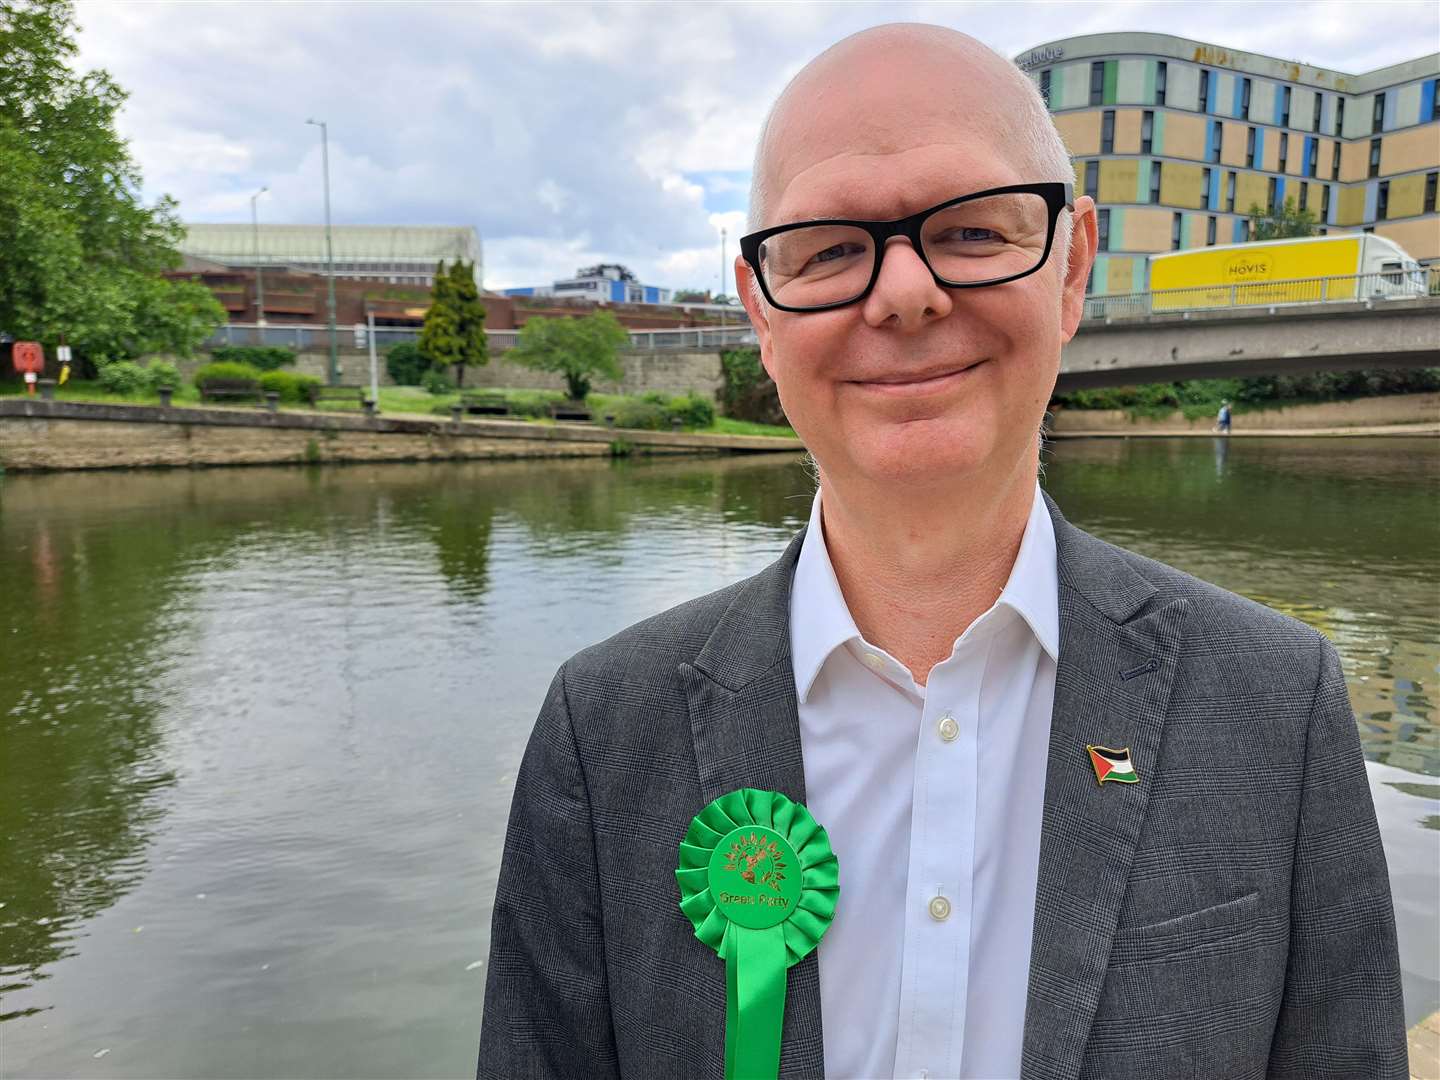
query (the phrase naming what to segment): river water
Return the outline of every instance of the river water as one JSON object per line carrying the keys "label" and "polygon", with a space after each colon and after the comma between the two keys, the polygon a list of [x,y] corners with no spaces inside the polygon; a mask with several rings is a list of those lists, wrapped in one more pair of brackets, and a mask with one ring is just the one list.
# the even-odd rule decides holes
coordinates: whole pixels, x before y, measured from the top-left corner
{"label": "river water", "polygon": [[[491,901],[515,769],[552,672],[571,653],[653,612],[761,569],[809,515],[808,476],[796,458],[772,456],[722,460],[401,465],[5,476],[0,490],[0,1076],[439,1077],[474,1075]],[[1439,1006],[1440,741],[1435,712],[1440,673],[1440,440],[1214,440],[1061,441],[1047,456],[1046,487],[1080,527],[1290,613],[1328,634],[1343,656],[1393,878],[1410,1023]]]}

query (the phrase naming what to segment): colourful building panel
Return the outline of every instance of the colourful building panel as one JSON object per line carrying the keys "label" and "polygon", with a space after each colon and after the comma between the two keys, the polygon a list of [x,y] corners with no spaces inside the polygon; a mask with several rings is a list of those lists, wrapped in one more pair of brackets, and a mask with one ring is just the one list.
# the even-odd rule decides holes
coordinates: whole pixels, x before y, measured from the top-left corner
{"label": "colourful building panel", "polygon": [[1068,151],[1072,157],[1098,155],[1100,151],[1102,114],[1098,109],[1077,112],[1063,113],[1054,117],[1055,124]]}
{"label": "colourful building panel", "polygon": [[1113,256],[1108,261],[1107,271],[1106,292],[1111,295],[1128,293],[1133,291],[1135,258],[1121,256]]}
{"label": "colourful building panel", "polygon": [[1097,199],[1100,203],[1109,204],[1113,203],[1122,204],[1134,202],[1138,183],[1138,162],[1134,160],[1118,159],[1100,162]]}
{"label": "colourful building panel", "polygon": [[1349,226],[1360,225],[1365,220],[1366,188],[1361,186],[1338,188],[1332,202],[1334,213],[1333,224],[1340,226]]}
{"label": "colourful building panel", "polygon": [[1208,120],[1200,116],[1186,115],[1182,113],[1166,112],[1164,123],[1165,133],[1164,152],[1167,156],[1198,161],[1205,161]]}
{"label": "colourful building panel", "polygon": [[[1203,186],[1203,166],[1189,165],[1168,161],[1161,164],[1160,202],[1165,205],[1197,209],[1205,205],[1205,192]],[[1212,170],[1211,185],[1218,195],[1219,170]]]}
{"label": "colourful building panel", "polygon": [[1118,109],[1115,116],[1114,152],[1118,154],[1137,154],[1141,152],[1141,133],[1142,111],[1137,109]]}
{"label": "colourful building panel", "polygon": [[1136,208],[1125,210],[1125,238],[1124,249],[1129,251],[1156,252],[1170,250],[1173,211],[1162,209]]}
{"label": "colourful building panel", "polygon": [[1440,130],[1433,126],[1411,128],[1384,136],[1381,145],[1380,174],[1384,176],[1413,171],[1440,168]]}
{"label": "colourful building panel", "polygon": [[1237,166],[1249,166],[1246,158],[1247,140],[1246,129],[1244,125],[1227,122],[1213,121],[1222,125],[1221,161],[1224,165]]}
{"label": "colourful building panel", "polygon": [[1116,103],[1134,105],[1153,103],[1153,82],[1151,93],[1146,94],[1146,70],[1150,69],[1153,77],[1153,61],[1136,58],[1118,60],[1116,86]]}
{"label": "colourful building panel", "polygon": [[1268,178],[1261,173],[1246,172],[1237,174],[1235,208],[1235,213],[1248,214],[1252,206],[1266,207],[1268,197]]}
{"label": "colourful building panel", "polygon": [[1389,182],[1388,219],[1418,216],[1424,212],[1423,199],[1426,180],[1424,174],[1414,174],[1397,178]]}

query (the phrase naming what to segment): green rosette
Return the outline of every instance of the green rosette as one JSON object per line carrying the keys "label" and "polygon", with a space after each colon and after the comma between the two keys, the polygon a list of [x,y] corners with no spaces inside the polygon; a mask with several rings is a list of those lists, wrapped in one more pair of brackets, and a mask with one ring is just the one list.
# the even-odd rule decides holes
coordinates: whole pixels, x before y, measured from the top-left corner
{"label": "green rosette", "polygon": [[833,919],[838,895],[838,863],[826,833],[805,807],[776,792],[742,788],[715,799],[694,817],[680,846],[677,872],[681,909],[695,927],[695,936],[719,955],[726,963],[727,1006],[724,1075],[727,1080],[774,1080],[778,1071],[788,968],[813,951]]}

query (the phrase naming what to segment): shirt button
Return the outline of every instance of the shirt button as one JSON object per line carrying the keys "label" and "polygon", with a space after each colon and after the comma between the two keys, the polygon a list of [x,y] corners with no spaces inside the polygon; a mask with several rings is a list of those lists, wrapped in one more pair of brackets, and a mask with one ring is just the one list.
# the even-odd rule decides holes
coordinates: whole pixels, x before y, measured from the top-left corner
{"label": "shirt button", "polygon": [[944,921],[949,915],[951,911],[951,905],[948,899],[942,896],[936,896],[929,902],[928,909],[930,916],[937,921]]}
{"label": "shirt button", "polygon": [[947,714],[938,722],[938,735],[945,743],[953,742],[958,736],[960,728],[958,723],[951,715]]}
{"label": "shirt button", "polygon": [[879,655],[874,653],[865,653],[865,662],[874,669],[878,670],[883,669],[886,665],[885,659]]}

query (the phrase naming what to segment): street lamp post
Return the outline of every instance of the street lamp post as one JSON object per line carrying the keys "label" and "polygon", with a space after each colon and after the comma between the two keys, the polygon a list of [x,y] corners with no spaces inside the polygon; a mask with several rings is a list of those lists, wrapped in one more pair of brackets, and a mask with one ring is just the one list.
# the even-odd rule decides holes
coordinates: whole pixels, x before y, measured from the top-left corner
{"label": "street lamp post", "polygon": [[[722,226],[720,230],[721,250],[720,297],[725,295],[724,288],[726,281],[726,248],[727,232],[726,228]],[[723,328],[726,324],[726,314],[723,310],[721,313],[721,325]],[[715,299],[719,302],[719,296]]]}
{"label": "street lamp post", "polygon": [[265,314],[263,284],[263,274],[260,259],[257,201],[260,196],[268,191],[268,187],[262,186],[250,199],[252,211],[252,234],[255,262],[257,295],[256,308],[256,320],[258,325],[263,328],[266,323]]}
{"label": "street lamp post", "polygon": [[333,386],[338,383],[338,352],[334,279],[333,250],[331,231],[330,193],[328,166],[328,129],[325,121],[318,121],[312,118],[305,123],[320,127],[322,138],[322,163],[324,186],[324,197],[328,299],[327,303],[328,315],[329,351],[328,383]]}

